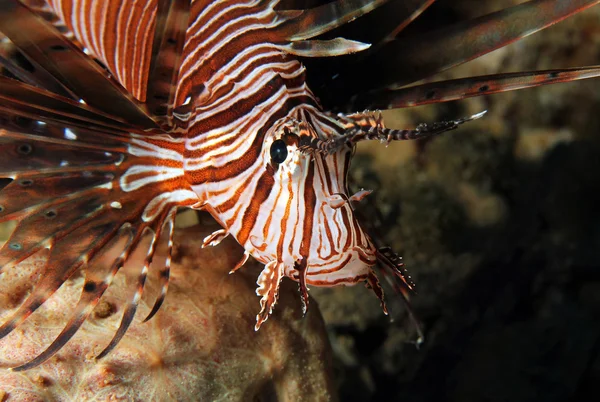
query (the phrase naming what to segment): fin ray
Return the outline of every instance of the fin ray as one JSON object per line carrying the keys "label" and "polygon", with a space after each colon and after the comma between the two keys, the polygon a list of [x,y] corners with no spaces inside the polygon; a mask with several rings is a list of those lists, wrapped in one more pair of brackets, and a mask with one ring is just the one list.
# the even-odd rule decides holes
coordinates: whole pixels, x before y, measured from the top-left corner
{"label": "fin ray", "polygon": [[0,3],[0,31],[4,34],[29,58],[41,66],[65,86],[82,98],[85,102],[112,115],[122,116],[130,123],[143,128],[153,128],[157,125],[146,111],[144,106],[137,101],[130,95],[114,80],[109,78],[109,74],[90,58],[63,36],[52,26],[23,4],[16,0],[5,0]]}
{"label": "fin ray", "polygon": [[100,354],[95,359],[101,359],[114,349],[122,339],[130,326],[134,318],[142,296],[147,277],[147,274],[152,263],[156,248],[161,236],[167,216],[173,216],[172,211],[168,211],[157,221],[161,223],[156,226],[147,251],[142,270],[138,278],[137,288],[132,299],[125,308],[120,325],[110,342]]}
{"label": "fin ray", "polygon": [[377,91],[361,96],[351,108],[361,108],[365,107],[387,109],[409,107],[457,100],[475,96],[480,96],[546,85],[600,77],[600,66],[585,67],[498,74],[435,82],[416,86],[401,88],[391,88],[381,91]]}
{"label": "fin ray", "polygon": [[386,43],[367,60],[358,62],[331,82],[341,99],[375,88],[380,88],[391,85],[400,86],[412,83],[490,52],[552,25],[572,15],[599,3],[600,0],[576,0],[565,2],[554,0],[534,0],[445,28],[408,39],[404,38]]}
{"label": "fin ray", "polygon": [[[108,265],[109,269],[97,269],[99,264],[89,265],[86,273],[85,280],[80,298],[69,320],[61,332],[47,348],[33,359],[19,366],[12,368],[13,371],[23,371],[38,366],[47,360],[60,350],[75,334],[81,326],[87,319],[99,301],[104,292],[110,285],[116,273],[123,265],[129,252],[134,246],[132,233],[128,227],[122,227],[119,233],[113,242],[113,246],[122,238],[126,235],[127,242],[123,247],[121,255],[110,265]],[[112,249],[112,247],[107,247],[107,249]]]}
{"label": "fin ray", "polygon": [[185,35],[188,24],[190,0],[158,0],[157,20],[152,49],[150,70],[148,79],[146,99],[146,104],[149,111],[160,118],[165,119],[166,125],[171,127],[172,123],[173,106],[179,67],[181,62]]}
{"label": "fin ray", "polygon": [[333,2],[309,9],[304,10],[299,16],[288,23],[284,34],[291,42],[296,41],[309,39],[322,34],[340,26],[371,11],[387,2],[389,0],[338,0]]}
{"label": "fin ray", "polygon": [[92,227],[89,225],[81,226],[66,236],[52,247],[47,261],[44,273],[36,284],[32,293],[10,318],[0,326],[0,339],[4,337],[23,322],[34,312],[70,277],[99,249],[103,247],[106,242],[118,228],[118,224],[110,221],[96,224]]}

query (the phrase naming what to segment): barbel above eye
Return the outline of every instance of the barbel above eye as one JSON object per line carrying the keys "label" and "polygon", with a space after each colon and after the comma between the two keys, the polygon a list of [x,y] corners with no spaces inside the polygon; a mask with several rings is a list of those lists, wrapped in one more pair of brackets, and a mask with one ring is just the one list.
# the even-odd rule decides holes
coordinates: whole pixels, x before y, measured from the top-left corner
{"label": "barbel above eye", "polygon": [[273,142],[270,149],[270,156],[273,163],[279,164],[283,163],[286,159],[288,154],[287,148],[287,144],[282,139],[278,139]]}

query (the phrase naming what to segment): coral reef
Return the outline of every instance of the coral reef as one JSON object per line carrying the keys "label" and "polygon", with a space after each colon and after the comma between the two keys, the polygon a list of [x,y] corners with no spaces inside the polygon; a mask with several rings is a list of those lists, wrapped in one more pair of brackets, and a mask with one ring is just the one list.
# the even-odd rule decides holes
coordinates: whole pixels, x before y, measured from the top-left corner
{"label": "coral reef", "polygon": [[[10,372],[6,368],[32,358],[47,346],[62,328],[81,291],[83,276],[72,278],[22,326],[0,342],[0,401],[132,400],[149,401],[177,400],[262,401],[335,400],[335,388],[332,384],[329,345],[317,304],[312,302],[307,316],[303,318],[296,284],[285,280],[275,314],[259,332],[254,331],[255,316],[260,305],[254,293],[258,267],[250,263],[234,275],[226,275],[241,256],[241,248],[231,239],[214,248],[201,249],[202,240],[217,225],[207,220],[201,224],[177,231],[176,252],[169,291],[165,304],[156,316],[146,323],[140,322],[149,311],[159,290],[151,269],[148,286],[135,323],[114,351],[98,362],[94,358],[111,338],[119,323],[122,307],[132,295],[140,265],[136,257],[115,277],[115,281],[77,335],[54,357],[39,367],[23,372]],[[43,267],[44,255],[36,255],[0,277],[0,319],[5,319],[28,293]],[[159,254],[154,263],[165,263]]]}

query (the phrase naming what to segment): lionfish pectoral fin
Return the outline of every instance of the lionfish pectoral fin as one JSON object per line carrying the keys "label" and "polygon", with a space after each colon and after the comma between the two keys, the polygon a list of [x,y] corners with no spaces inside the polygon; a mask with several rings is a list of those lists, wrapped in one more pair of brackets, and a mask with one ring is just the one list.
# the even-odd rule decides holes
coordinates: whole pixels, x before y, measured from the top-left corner
{"label": "lionfish pectoral fin", "polygon": [[260,303],[261,309],[256,318],[257,320],[254,330],[258,331],[263,322],[267,320],[272,312],[275,305],[278,299],[280,282],[283,276],[283,265],[276,260],[274,260],[266,264],[257,281],[258,287],[256,291],[256,294],[261,297]]}
{"label": "lionfish pectoral fin", "polygon": [[204,248],[210,246],[216,246],[222,242],[228,235],[229,237],[229,232],[225,229],[219,229],[211,234],[211,235],[205,237],[203,240],[202,248]]}
{"label": "lionfish pectoral fin", "polygon": [[12,113],[17,112],[22,116],[38,121],[49,119],[60,122],[69,126],[78,126],[84,128],[91,126],[117,130],[126,128],[124,120],[102,113],[88,105],[77,102],[45,90],[0,75],[0,110],[6,110]]}
{"label": "lionfish pectoral fin", "polygon": [[307,313],[309,302],[309,297],[307,284],[306,279],[307,279],[308,267],[306,258],[303,258],[295,263],[295,268],[298,272],[298,279],[299,289],[302,305],[302,311],[304,317]]}
{"label": "lionfish pectoral fin", "polygon": [[381,306],[383,311],[385,315],[388,315],[388,310],[385,301],[383,288],[381,286],[377,277],[374,272],[370,269],[367,277],[366,284],[367,288],[372,289],[375,294],[380,301]]}
{"label": "lionfish pectoral fin", "polygon": [[242,257],[238,263],[234,266],[234,268],[229,271],[229,274],[233,274],[234,273],[242,267],[248,260],[250,256],[250,252],[249,251],[245,251]]}
{"label": "lionfish pectoral fin", "polygon": [[150,312],[142,322],[148,322],[159,310],[165,300],[168,289],[170,277],[170,271],[172,260],[174,242],[175,220],[177,210],[175,207],[171,212],[165,223],[167,230],[168,237],[167,244],[167,254],[164,267],[158,272],[159,276],[159,282],[161,289],[159,294]]}
{"label": "lionfish pectoral fin", "polygon": [[[400,295],[409,317],[415,328],[417,338],[414,342],[417,348],[423,343],[425,338],[421,325],[412,308],[410,301],[410,293],[415,291],[415,285],[403,264],[400,256],[394,252],[388,247],[382,247],[376,250],[377,264],[375,266],[395,293]],[[369,283],[373,288],[375,292],[379,297],[378,291],[367,279]],[[383,291],[380,287],[381,291],[381,296],[380,300],[383,300]],[[380,286],[378,280],[375,286]],[[370,273],[375,276],[373,272]]]}
{"label": "lionfish pectoral fin", "polygon": [[[19,366],[12,368],[13,371],[23,371],[34,367],[46,361],[62,348],[75,334],[92,312],[105,291],[110,285],[115,274],[122,266],[127,255],[125,255],[133,240],[132,233],[129,226],[125,225],[119,230],[119,234],[112,240],[110,245],[109,245],[99,253],[102,254],[107,251],[114,251],[114,248],[121,250],[121,254],[111,265],[89,264],[85,275],[85,279],[80,298],[69,320],[61,332],[50,345],[44,351],[28,362]],[[122,244],[117,244],[122,240]]]}
{"label": "lionfish pectoral fin", "polygon": [[[137,286],[133,296],[125,308],[122,317],[121,322],[115,334],[108,345],[96,356],[96,359],[101,359],[111,352],[118,344],[126,333],[132,323],[144,290],[148,272],[152,263],[155,252],[165,226],[168,226],[169,245],[171,247],[172,241],[173,230],[177,207],[172,207],[162,211],[160,217],[156,220],[154,225],[148,226],[145,230],[154,232],[150,238],[150,243],[148,247],[142,268],[137,280]],[[156,312],[162,303],[166,294],[166,289],[168,285],[168,276],[167,276],[160,294],[157,299],[153,308],[147,317],[144,321],[149,320]],[[165,269],[168,271],[170,267],[171,254],[167,255],[167,261]],[[173,248],[169,247],[169,253]]]}
{"label": "lionfish pectoral fin", "polygon": [[374,88],[383,88],[390,85],[401,86],[412,83],[500,48],[542,29],[548,27],[600,2],[599,0],[577,0],[565,2],[560,0],[534,0],[432,32],[428,32],[408,40],[399,39],[391,41],[382,46],[367,60],[356,63],[347,73],[341,75],[331,82],[339,92],[341,99],[350,95],[366,92]]}
{"label": "lionfish pectoral fin", "polygon": [[457,100],[471,97],[529,88],[545,85],[600,77],[600,66],[590,66],[585,67],[499,74],[435,82],[404,88],[389,88],[382,90],[370,92],[360,96],[352,106],[356,108],[368,107],[385,109],[409,107]]}
{"label": "lionfish pectoral fin", "polygon": [[[171,232],[176,209],[181,206],[189,206],[198,202],[197,195],[182,182],[183,168],[175,169],[171,160],[168,166],[161,167],[161,160],[148,155],[156,146],[133,135],[109,134],[102,129],[67,127],[53,120],[38,122],[21,117],[19,108],[12,108],[12,114],[0,121],[0,152],[6,157],[0,158],[0,177],[13,180],[0,191],[0,221],[15,220],[19,221],[9,239],[0,250],[0,270],[5,271],[42,249],[49,248],[45,269],[30,295],[10,318],[0,326],[0,337],[5,336],[18,326],[51,296],[70,277],[85,265],[87,279],[80,302],[64,330],[48,349],[35,359],[18,368],[25,369],[38,365],[58,351],[78,329],[108,285],[116,272],[140,242],[143,234],[150,230],[154,231],[155,236],[144,265],[133,301],[129,305],[117,336],[122,336],[130,321],[142,291],[146,273],[155,250],[156,240],[167,223]],[[93,262],[124,229],[132,237],[123,247],[122,253],[109,270]],[[168,275],[163,275],[163,291],[158,307],[164,296]]]}
{"label": "lionfish pectoral fin", "polygon": [[28,58],[33,61],[66,88],[77,95],[88,104],[110,114],[123,117],[130,123],[141,128],[157,128],[156,122],[147,111],[145,106],[128,93],[111,75],[80,49],[75,46],[53,26],[17,0],[5,0],[0,3],[0,22],[1,32],[9,38]]}

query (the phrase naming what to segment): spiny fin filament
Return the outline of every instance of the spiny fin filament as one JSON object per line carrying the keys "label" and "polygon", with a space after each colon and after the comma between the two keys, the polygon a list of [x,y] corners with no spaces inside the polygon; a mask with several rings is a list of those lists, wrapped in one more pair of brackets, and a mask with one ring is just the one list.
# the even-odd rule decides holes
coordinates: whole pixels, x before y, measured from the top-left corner
{"label": "spiny fin filament", "polygon": [[258,331],[263,322],[267,320],[272,312],[275,305],[278,299],[280,282],[283,276],[283,268],[282,264],[275,260],[274,260],[266,264],[257,281],[258,287],[256,291],[256,295],[261,296],[260,304],[262,308],[257,316],[257,321],[255,326],[255,330]]}
{"label": "spiny fin filament", "polygon": [[309,301],[308,289],[306,281],[308,269],[307,262],[306,258],[302,258],[300,261],[295,263],[295,268],[298,272],[298,280],[299,288],[302,304],[302,309],[303,315],[306,315],[307,309],[308,309]]}

